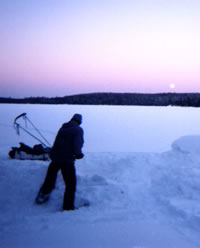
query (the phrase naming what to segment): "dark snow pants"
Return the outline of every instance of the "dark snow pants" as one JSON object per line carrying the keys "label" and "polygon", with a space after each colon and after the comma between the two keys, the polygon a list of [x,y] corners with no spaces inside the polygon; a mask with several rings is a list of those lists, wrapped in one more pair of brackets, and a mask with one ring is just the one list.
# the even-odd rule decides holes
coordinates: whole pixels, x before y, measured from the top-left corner
{"label": "dark snow pants", "polygon": [[43,193],[44,194],[49,194],[54,189],[56,181],[58,171],[61,170],[62,175],[65,183],[65,190],[63,204],[63,210],[72,210],[74,209],[74,205],[76,186],[76,173],[75,169],[74,162],[64,162],[60,163],[55,162],[51,162],[49,165],[45,179],[43,184],[39,192]]}

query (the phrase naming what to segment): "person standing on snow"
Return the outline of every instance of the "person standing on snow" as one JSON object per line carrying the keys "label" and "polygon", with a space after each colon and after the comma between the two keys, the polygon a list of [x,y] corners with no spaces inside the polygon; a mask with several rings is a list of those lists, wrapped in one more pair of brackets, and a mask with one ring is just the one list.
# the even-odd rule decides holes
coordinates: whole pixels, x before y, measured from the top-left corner
{"label": "person standing on snow", "polygon": [[82,149],[84,142],[83,133],[83,129],[79,126],[82,122],[82,116],[79,114],[75,114],[69,122],[63,124],[59,130],[56,137],[52,148],[50,154],[51,161],[49,165],[45,179],[43,184],[40,189],[38,194],[35,200],[37,204],[41,204],[48,201],[51,192],[55,186],[57,174],[60,169],[62,174],[65,184],[65,190],[63,204],[63,210],[74,210],[74,204],[76,188],[76,178],[75,163],[75,159],[79,159],[83,158],[84,154],[82,153]]}

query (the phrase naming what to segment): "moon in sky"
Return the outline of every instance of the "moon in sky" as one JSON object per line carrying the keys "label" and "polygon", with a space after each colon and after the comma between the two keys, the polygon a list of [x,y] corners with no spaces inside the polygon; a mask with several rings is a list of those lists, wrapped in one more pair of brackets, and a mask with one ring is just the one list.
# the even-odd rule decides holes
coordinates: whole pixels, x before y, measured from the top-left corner
{"label": "moon in sky", "polygon": [[175,88],[175,84],[172,83],[169,85],[171,89],[174,89]]}

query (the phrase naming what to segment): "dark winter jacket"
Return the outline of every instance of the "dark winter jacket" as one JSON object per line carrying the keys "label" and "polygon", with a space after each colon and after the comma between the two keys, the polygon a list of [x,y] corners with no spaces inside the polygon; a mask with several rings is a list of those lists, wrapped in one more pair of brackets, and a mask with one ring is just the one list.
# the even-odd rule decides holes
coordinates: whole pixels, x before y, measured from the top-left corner
{"label": "dark winter jacket", "polygon": [[83,134],[83,130],[76,121],[72,120],[67,123],[64,123],[60,129],[59,130],[56,137],[50,154],[52,161],[57,162],[72,162],[77,158],[82,158],[83,155],[81,150],[84,142]]}

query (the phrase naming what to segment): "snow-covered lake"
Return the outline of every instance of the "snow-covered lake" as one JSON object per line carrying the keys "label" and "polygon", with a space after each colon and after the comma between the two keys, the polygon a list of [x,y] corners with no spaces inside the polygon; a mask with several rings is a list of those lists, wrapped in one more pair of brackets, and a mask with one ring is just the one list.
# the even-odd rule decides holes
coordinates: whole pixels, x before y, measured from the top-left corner
{"label": "snow-covered lake", "polygon": [[[0,104],[0,131],[1,135],[0,144],[0,239],[2,248],[23,248],[27,247],[36,248],[42,247],[97,248],[105,247],[128,248],[200,248],[200,242],[199,236],[200,228],[200,108],[160,107],[112,106],[45,105],[28,105]],[[84,159],[76,162],[78,184],[77,189],[77,201],[81,197],[87,198],[91,204],[88,208],[81,208],[75,211],[63,212],[61,210],[64,187],[61,175],[58,175],[57,186],[50,200],[46,205],[38,206],[34,204],[34,199],[46,173],[48,162],[12,160],[8,158],[8,152],[11,146],[17,146],[20,141],[30,145],[38,143],[23,132],[18,137],[12,126],[14,118],[25,111],[31,120],[49,141],[52,144],[57,131],[61,124],[69,120],[74,113],[81,113],[83,117],[83,125],[85,140],[84,150],[85,155]]]}
{"label": "snow-covered lake", "polygon": [[[57,131],[61,124],[69,120],[73,114],[77,112],[83,114],[83,122],[82,126],[85,132],[85,141],[84,150],[87,152],[162,152],[170,150],[172,142],[182,136],[189,135],[196,135],[200,134],[200,108],[164,107],[148,107],[126,106],[90,106],[68,105],[16,105],[0,104],[0,110],[1,118],[0,122],[1,132],[3,136],[4,144],[11,145],[15,145],[19,141],[24,140],[31,144],[36,144],[34,140],[26,135],[18,137],[12,126],[14,118],[21,113],[26,112],[28,116],[32,121],[48,139],[52,144]],[[10,128],[9,135],[7,131],[3,132],[4,128]]]}

